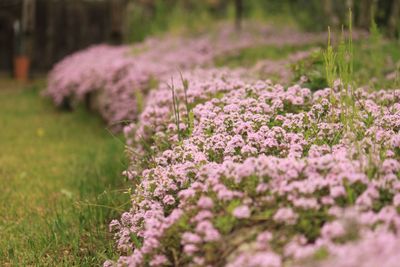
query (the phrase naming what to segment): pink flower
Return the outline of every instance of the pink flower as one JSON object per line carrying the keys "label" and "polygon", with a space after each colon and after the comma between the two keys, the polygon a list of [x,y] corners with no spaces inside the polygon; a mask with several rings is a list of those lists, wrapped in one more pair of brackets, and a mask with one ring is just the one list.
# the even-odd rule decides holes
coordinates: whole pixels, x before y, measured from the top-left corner
{"label": "pink flower", "polygon": [[203,209],[210,209],[212,208],[214,204],[211,198],[203,196],[198,200],[197,204],[198,206],[199,207]]}
{"label": "pink flower", "polygon": [[298,216],[296,213],[295,214],[291,208],[280,208],[275,214],[273,218],[275,221],[288,224],[294,224],[296,221]]}
{"label": "pink flower", "polygon": [[398,193],[394,196],[393,201],[393,205],[397,207],[399,207],[400,205],[400,193]]}
{"label": "pink flower", "polygon": [[191,255],[192,255],[199,250],[198,249],[195,245],[192,244],[188,244],[184,246],[183,250],[186,254]]}
{"label": "pink flower", "polygon": [[174,197],[170,195],[166,195],[163,200],[164,204],[168,205],[172,205],[176,202],[175,201]]}
{"label": "pink flower", "polygon": [[341,196],[343,196],[347,193],[346,192],[343,186],[334,186],[336,187],[331,187],[330,190],[330,194],[333,198],[337,198]]}
{"label": "pink flower", "polygon": [[245,205],[241,205],[243,206],[236,207],[233,211],[233,216],[240,219],[249,218],[251,213],[249,207]]}
{"label": "pink flower", "polygon": [[160,266],[165,265],[168,261],[167,257],[166,257],[163,255],[155,255],[151,261],[150,262],[150,266]]}
{"label": "pink flower", "polygon": [[189,232],[185,232],[182,236],[182,240],[183,244],[194,243],[194,244],[199,243],[202,241],[199,235]]}
{"label": "pink flower", "polygon": [[339,237],[345,234],[345,230],[343,226],[340,222],[336,221],[333,222],[325,224],[322,229],[321,232],[322,237],[329,239]]}

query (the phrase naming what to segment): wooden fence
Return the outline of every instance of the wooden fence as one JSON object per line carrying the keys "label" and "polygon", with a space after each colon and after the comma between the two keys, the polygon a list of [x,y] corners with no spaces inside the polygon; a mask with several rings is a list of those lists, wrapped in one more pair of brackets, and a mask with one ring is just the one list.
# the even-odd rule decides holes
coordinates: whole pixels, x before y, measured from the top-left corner
{"label": "wooden fence", "polygon": [[12,73],[13,67],[13,60],[17,54],[27,55],[31,62],[31,69],[35,71],[46,71],[56,62],[66,55],[95,43],[122,43],[124,32],[124,19],[127,0],[0,0],[0,70]]}

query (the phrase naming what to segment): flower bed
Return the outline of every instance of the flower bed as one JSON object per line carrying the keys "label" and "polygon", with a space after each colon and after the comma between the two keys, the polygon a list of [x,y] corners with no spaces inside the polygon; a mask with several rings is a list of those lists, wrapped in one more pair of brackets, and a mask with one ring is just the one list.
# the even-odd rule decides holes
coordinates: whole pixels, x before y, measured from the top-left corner
{"label": "flower bed", "polygon": [[[117,262],[122,265],[139,266],[341,266],[370,266],[371,261],[391,266],[397,262],[399,245],[400,169],[400,90],[371,92],[360,89],[354,92],[353,106],[338,88],[321,90],[314,93],[297,85],[287,88],[264,81],[250,82],[226,73],[218,81],[201,78],[198,83],[194,75],[188,79],[182,78],[182,86],[162,87],[151,93],[148,103],[137,123],[126,128],[132,164],[125,174],[136,183],[130,211],[123,214],[119,221],[113,221],[110,226],[115,235],[121,256]],[[180,121],[175,110],[180,110]],[[215,80],[221,77],[214,73]]]}
{"label": "flower bed", "polygon": [[[257,44],[283,44],[287,41],[300,43],[310,41],[308,36],[299,35],[286,39],[289,35],[263,31],[261,36],[247,32],[233,40],[230,31],[224,30],[215,35],[211,34],[193,38],[166,37],[150,39],[134,47],[96,46],[71,56],[58,64],[51,73],[47,92],[57,105],[82,101],[89,96],[94,97],[95,107],[110,125],[121,120],[133,121],[124,128],[130,165],[124,173],[134,184],[131,209],[110,224],[120,256],[116,263],[122,266],[298,266],[345,267],[378,265],[388,267],[397,266],[400,240],[400,90],[370,92],[365,89],[346,91],[339,82],[334,89],[327,88],[315,91],[295,85],[288,88],[252,77],[255,72],[267,73],[282,72],[281,80],[290,75],[281,71],[286,62],[263,61],[250,71],[243,69],[219,69],[210,67],[216,56]],[[304,57],[305,53],[301,52],[288,59],[293,60]],[[106,261],[105,266],[115,265],[113,261]]]}
{"label": "flower bed", "polygon": [[50,96],[57,106],[73,106],[77,102],[85,101],[89,96],[95,99],[91,104],[111,126],[117,122],[121,127],[121,121],[131,121],[136,119],[139,112],[138,107],[141,103],[135,98],[146,94],[155,83],[161,81],[160,77],[170,76],[177,71],[199,66],[212,65],[214,57],[231,53],[247,47],[270,44],[289,44],[298,45],[319,42],[324,39],[323,33],[319,35],[293,32],[292,30],[284,30],[278,31],[268,27],[257,25],[249,25],[241,34],[237,35],[232,28],[225,25],[213,32],[193,37],[182,37],[170,36],[150,38],[144,42],[133,46],[122,46],[116,47],[105,45],[94,46],[78,52],[67,57],[56,65],[50,73],[46,95]]}

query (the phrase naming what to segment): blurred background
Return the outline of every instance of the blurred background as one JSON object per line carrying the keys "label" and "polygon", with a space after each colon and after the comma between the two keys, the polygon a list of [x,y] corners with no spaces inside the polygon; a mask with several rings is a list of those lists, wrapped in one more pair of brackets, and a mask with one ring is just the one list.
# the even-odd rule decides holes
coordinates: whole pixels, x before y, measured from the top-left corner
{"label": "blurred background", "polygon": [[210,0],[22,0],[0,0],[0,73],[7,76],[13,76],[28,69],[30,73],[42,73],[50,69],[53,64],[68,54],[96,43],[120,44],[141,41],[150,35],[159,34],[166,31],[179,32],[186,31],[192,33],[206,29],[208,25],[221,21],[230,20],[240,32],[241,21],[247,19],[256,20],[268,23],[275,23],[293,25],[307,31],[326,31],[328,25],[338,28],[344,23],[348,8],[353,10],[353,26],[357,28],[368,29],[373,18],[384,35],[389,38],[399,38],[400,0]]}

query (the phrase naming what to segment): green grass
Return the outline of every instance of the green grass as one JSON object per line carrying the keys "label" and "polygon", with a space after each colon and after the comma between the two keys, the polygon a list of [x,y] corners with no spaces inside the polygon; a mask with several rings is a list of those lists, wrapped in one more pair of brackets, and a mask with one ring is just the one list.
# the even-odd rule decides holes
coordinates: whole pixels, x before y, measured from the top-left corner
{"label": "green grass", "polygon": [[67,113],[55,110],[49,101],[39,97],[39,86],[27,88],[9,81],[1,80],[0,88],[0,203],[0,266],[98,266],[107,258],[114,258],[113,240],[108,231],[108,223],[129,206],[129,196],[122,193],[127,186],[120,174],[124,167],[124,148],[123,141],[119,140],[108,132],[101,120],[82,109]]}
{"label": "green grass", "polygon": [[295,80],[304,75],[308,78],[307,86],[314,90],[326,87],[326,86],[333,87],[334,81],[340,79],[344,88],[352,87],[365,86],[371,89],[391,89],[400,87],[400,59],[399,40],[389,39],[385,39],[374,20],[371,21],[369,36],[358,40],[353,43],[352,30],[352,25],[353,21],[351,8],[349,10],[347,27],[349,32],[349,36],[344,36],[344,27],[343,25],[338,44],[331,46],[331,32],[328,26],[328,43],[326,49],[312,55],[307,59],[303,60],[292,66],[294,73]]}
{"label": "green grass", "polygon": [[291,54],[296,52],[309,50],[310,48],[318,46],[318,44],[307,44],[303,45],[284,45],[280,46],[272,45],[264,45],[246,48],[229,55],[217,57],[215,60],[215,65],[220,67],[224,66],[233,67],[247,67],[251,66],[255,64],[259,61],[264,59],[275,60],[285,59]]}
{"label": "green grass", "polygon": [[[353,72],[354,82],[358,85],[366,85],[373,89],[380,89],[385,88],[389,89],[393,88],[397,88],[400,86],[399,81],[387,79],[386,76],[390,73],[396,71],[396,64],[400,65],[400,51],[398,41],[392,40],[383,40],[379,45],[372,47],[368,40],[365,39],[354,42],[354,53],[353,58],[354,68]],[[309,82],[304,85],[314,90],[320,89],[328,86],[328,83],[325,71],[324,59],[322,51],[315,53],[308,58],[299,62],[293,66],[295,79],[298,79],[300,76],[305,75],[309,78]]]}

